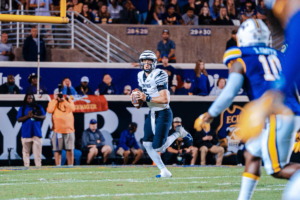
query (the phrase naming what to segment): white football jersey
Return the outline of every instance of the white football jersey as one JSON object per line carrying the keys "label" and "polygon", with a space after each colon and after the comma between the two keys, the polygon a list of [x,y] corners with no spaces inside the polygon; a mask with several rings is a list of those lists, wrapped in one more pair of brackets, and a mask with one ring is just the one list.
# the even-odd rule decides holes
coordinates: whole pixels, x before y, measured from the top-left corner
{"label": "white football jersey", "polygon": [[[151,97],[158,97],[159,95],[158,86],[163,86],[168,87],[168,76],[166,72],[160,69],[154,69],[146,78],[146,76],[144,71],[139,72],[138,75],[138,82],[139,86],[145,94],[150,96]],[[147,102],[148,107],[152,110],[161,110],[169,108],[170,96],[169,90],[168,92],[168,103],[166,104],[160,104],[151,102]]]}

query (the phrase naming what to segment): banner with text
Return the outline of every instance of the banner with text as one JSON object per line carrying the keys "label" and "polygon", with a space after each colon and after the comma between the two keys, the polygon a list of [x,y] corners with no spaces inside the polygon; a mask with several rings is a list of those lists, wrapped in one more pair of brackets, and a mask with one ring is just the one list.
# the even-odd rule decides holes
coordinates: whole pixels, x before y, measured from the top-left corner
{"label": "banner with text", "polygon": [[[108,109],[108,103],[104,95],[86,95],[82,96],[78,95],[74,96],[72,95],[67,98],[72,98],[73,101],[75,105],[75,113],[97,112],[102,111],[107,111]],[[50,95],[51,99],[53,99],[53,95]]]}

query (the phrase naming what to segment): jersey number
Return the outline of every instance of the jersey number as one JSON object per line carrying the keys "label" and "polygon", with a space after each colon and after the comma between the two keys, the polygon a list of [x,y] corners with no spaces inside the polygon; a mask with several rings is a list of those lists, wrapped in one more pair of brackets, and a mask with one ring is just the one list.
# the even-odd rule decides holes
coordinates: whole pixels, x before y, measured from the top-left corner
{"label": "jersey number", "polygon": [[265,72],[264,77],[266,81],[275,81],[276,79],[280,79],[279,71],[280,73],[281,71],[281,64],[277,56],[273,55],[270,55],[266,57],[265,55],[261,55],[259,56],[259,60],[263,66],[264,74]]}

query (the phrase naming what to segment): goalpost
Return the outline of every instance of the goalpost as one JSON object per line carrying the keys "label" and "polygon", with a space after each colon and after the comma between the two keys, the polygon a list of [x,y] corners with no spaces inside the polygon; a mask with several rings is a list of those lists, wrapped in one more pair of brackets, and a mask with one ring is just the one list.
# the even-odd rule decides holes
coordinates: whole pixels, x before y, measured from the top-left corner
{"label": "goalpost", "polygon": [[0,14],[0,21],[19,22],[39,23],[54,23],[58,24],[63,23],[69,23],[69,19],[70,18],[66,17],[66,0],[61,0],[60,3],[60,17],[48,16],[40,16],[24,15],[6,14]]}

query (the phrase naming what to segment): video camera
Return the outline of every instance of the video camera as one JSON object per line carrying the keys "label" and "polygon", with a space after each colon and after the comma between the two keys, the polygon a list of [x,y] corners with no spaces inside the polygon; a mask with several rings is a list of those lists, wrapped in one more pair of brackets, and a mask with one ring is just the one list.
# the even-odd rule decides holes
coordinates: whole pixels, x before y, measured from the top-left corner
{"label": "video camera", "polygon": [[63,98],[62,87],[62,85],[60,84],[58,84],[58,93],[59,91],[58,96],[59,98]]}

